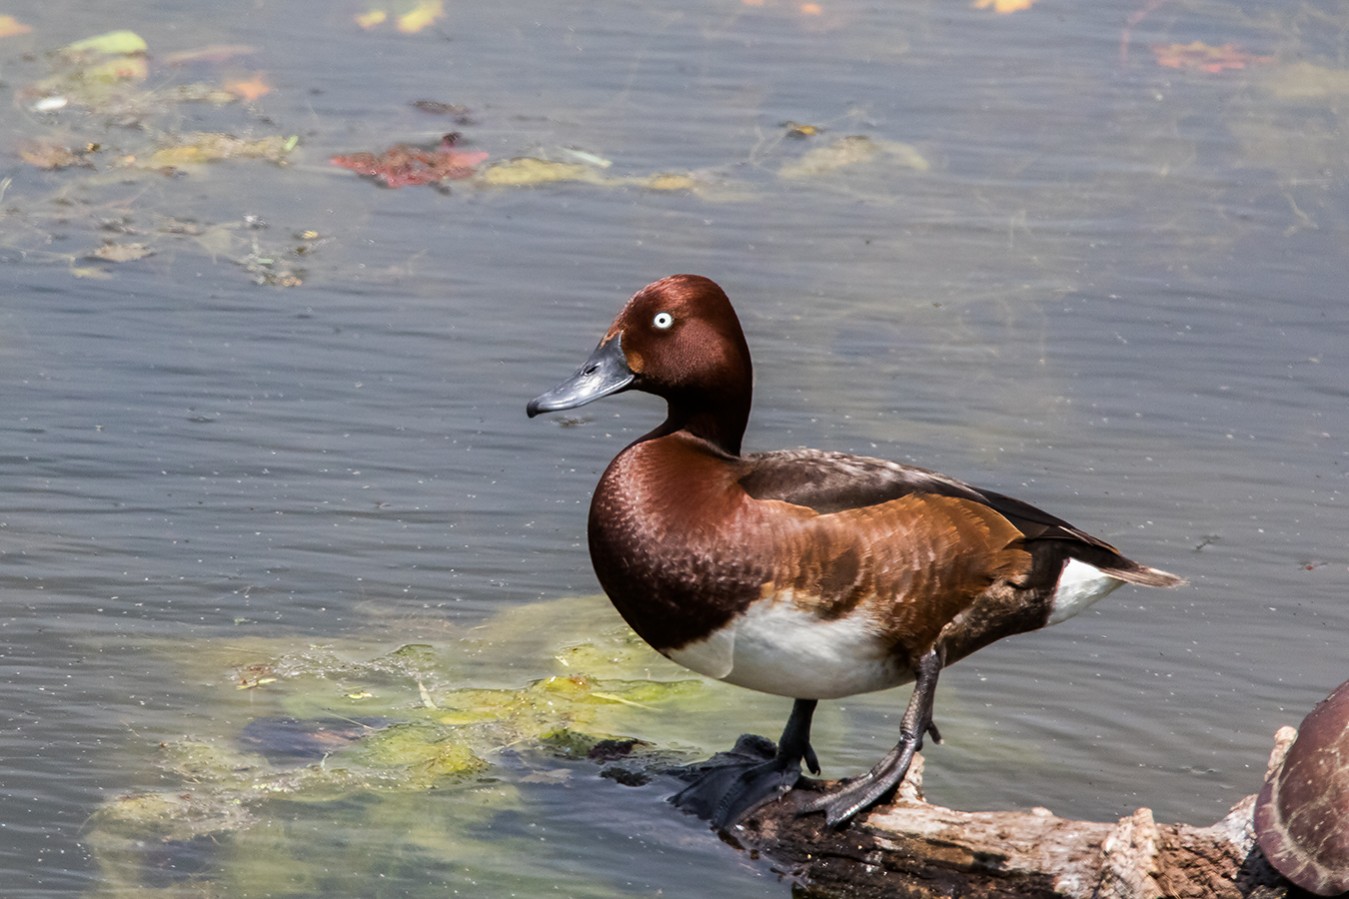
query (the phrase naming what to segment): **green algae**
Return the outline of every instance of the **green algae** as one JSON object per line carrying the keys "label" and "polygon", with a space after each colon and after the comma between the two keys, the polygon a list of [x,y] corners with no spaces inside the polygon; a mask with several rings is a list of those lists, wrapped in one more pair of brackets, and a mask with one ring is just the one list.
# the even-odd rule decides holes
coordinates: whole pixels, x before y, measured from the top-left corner
{"label": "green algae", "polygon": [[[202,683],[202,704],[212,709],[207,725],[194,716],[195,732],[159,742],[144,761],[164,786],[110,798],[91,819],[86,839],[103,872],[101,896],[132,888],[162,896],[317,895],[341,890],[334,869],[355,864],[372,871],[409,865],[452,869],[449,879],[467,878],[466,870],[489,869],[492,883],[515,882],[523,892],[543,888],[537,873],[512,870],[510,854],[531,851],[528,840],[502,823],[533,819],[530,803],[539,790],[569,789],[583,777],[587,796],[604,789],[602,777],[625,784],[645,784],[653,771],[705,752],[701,747],[670,750],[671,719],[699,717],[724,702],[721,688],[694,678],[649,650],[617,619],[607,601],[593,597],[515,607],[464,632],[441,632],[434,639],[396,642],[401,623],[381,622],[362,635],[315,644],[268,635],[146,647],[180,668],[185,681]],[[592,884],[577,881],[576,894],[607,895]],[[389,834],[397,834],[398,852],[389,857]]]}
{"label": "green algae", "polygon": [[363,742],[357,752],[360,762],[371,768],[381,768],[398,774],[397,781],[401,787],[413,789],[429,789],[448,779],[461,779],[483,772],[490,766],[459,733],[452,729],[421,723],[409,723],[392,726],[379,731]]}

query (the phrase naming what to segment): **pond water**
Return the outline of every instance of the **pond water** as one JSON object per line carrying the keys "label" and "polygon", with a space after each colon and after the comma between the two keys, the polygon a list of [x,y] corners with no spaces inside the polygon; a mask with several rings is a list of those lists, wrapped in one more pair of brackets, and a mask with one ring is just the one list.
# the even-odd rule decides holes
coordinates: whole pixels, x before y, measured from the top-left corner
{"label": "pond water", "polygon": [[[583,540],[588,495],[607,460],[660,417],[650,397],[612,398],[571,421],[525,419],[524,402],[573,371],[630,293],[665,273],[696,272],[718,279],[738,306],[758,367],[749,449],[812,445],[912,461],[1035,502],[1191,583],[1175,592],[1123,590],[1068,624],[993,646],[944,673],[936,714],[947,742],[928,749],[928,797],[960,809],[1047,806],[1062,815],[1108,820],[1148,805],[1162,821],[1210,822],[1259,785],[1274,729],[1297,721],[1349,672],[1345,519],[1349,385],[1346,239],[1349,235],[1349,14],[1341,4],[1131,0],[997,12],[960,0],[894,3],[701,0],[686,4],[536,2],[449,7],[422,28],[394,24],[412,3],[134,0],[81,11],[24,1],[6,8],[28,32],[0,38],[0,258],[0,590],[0,876],[10,897],[117,894],[129,882],[152,895],[789,895],[790,883],[660,802],[669,784],[619,788],[581,761],[538,771],[499,760],[489,776],[423,792],[255,802],[249,824],[207,838],[147,835],[139,874],[110,865],[100,816],[119,798],[191,791],[191,778],[164,761],[165,746],[231,741],[254,715],[283,711],[282,684],[239,682],[240,666],[328,645],[367,659],[416,643],[453,655],[466,635],[525,605],[596,593]],[[434,142],[452,130],[462,151],[542,160],[574,180],[492,186],[483,177],[389,190],[329,163],[330,156]],[[708,688],[704,707],[633,716],[623,732],[710,753],[747,728],[776,735],[788,708],[782,699]],[[894,742],[904,690],[828,704],[815,741],[829,776],[860,772]],[[113,29],[132,29],[149,45],[144,70],[91,97],[52,50]],[[457,685],[518,690],[553,672],[557,646],[510,638],[472,656]],[[202,142],[201,133],[278,139],[280,158],[152,165],[155,149]],[[53,144],[73,149],[79,164],[44,169],[32,161]],[[184,101],[186,90],[232,85],[235,99]]]}

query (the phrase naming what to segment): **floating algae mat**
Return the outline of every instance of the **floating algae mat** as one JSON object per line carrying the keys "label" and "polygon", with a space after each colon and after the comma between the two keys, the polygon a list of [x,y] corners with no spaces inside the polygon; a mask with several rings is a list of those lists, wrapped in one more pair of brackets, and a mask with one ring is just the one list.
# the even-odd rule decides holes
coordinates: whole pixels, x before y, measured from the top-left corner
{"label": "floating algae mat", "polygon": [[405,895],[409,876],[438,889],[483,881],[531,895],[559,889],[573,895],[621,895],[590,881],[588,873],[567,874],[518,862],[539,857],[540,847],[523,823],[542,817],[530,799],[544,787],[595,807],[597,816],[623,795],[605,779],[640,786],[662,769],[707,752],[685,743],[688,719],[726,721],[739,696],[696,678],[655,654],[626,629],[603,598],[585,598],[516,607],[480,626],[427,643],[398,644],[365,636],[313,645],[278,637],[238,637],[146,647],[182,667],[184,681],[206,679],[202,708],[184,709],[184,727],[198,730],[158,745],[153,762],[162,788],[113,797],[92,817],[85,836],[103,874],[96,895],[124,895],[126,890],[173,897],[347,895],[358,871],[363,895],[379,895],[369,884],[388,878],[390,895]]}

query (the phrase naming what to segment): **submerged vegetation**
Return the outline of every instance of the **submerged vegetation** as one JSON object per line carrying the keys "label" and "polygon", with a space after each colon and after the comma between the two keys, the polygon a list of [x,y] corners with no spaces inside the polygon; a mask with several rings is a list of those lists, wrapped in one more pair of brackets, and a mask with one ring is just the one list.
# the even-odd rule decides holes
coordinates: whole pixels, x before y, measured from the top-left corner
{"label": "submerged vegetation", "polygon": [[[91,819],[86,836],[103,873],[103,896],[148,884],[170,895],[212,896],[246,882],[252,895],[281,895],[323,887],[326,855],[344,855],[351,836],[368,826],[413,833],[424,850],[472,869],[509,854],[494,823],[530,817],[530,791],[567,789],[578,778],[598,792],[604,779],[640,786],[658,769],[698,755],[656,749],[655,741],[676,746],[662,718],[681,711],[700,716],[718,708],[721,692],[657,657],[619,622],[605,599],[599,597],[520,606],[442,645],[409,644],[388,648],[369,640],[335,640],[320,646],[299,646],[284,638],[233,639],[155,648],[181,665],[183,676],[212,682],[201,702],[214,710],[209,729],[162,741],[145,760],[157,769],[165,785],[112,797]],[[275,838],[291,831],[293,804],[304,803],[309,819],[343,818],[329,836]],[[519,659],[518,670],[501,659]],[[433,795],[434,814],[424,808]]]}

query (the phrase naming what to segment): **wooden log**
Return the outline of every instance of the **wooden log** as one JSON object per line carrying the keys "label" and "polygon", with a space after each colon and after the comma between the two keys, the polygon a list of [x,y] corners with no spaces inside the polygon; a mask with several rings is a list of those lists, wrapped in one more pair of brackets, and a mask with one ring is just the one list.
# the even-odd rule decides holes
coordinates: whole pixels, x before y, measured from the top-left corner
{"label": "wooden log", "polygon": [[[1255,796],[1240,799],[1223,819],[1206,827],[1157,823],[1147,807],[1113,823],[1062,819],[1043,807],[1024,811],[966,812],[929,804],[921,795],[922,761],[919,757],[895,800],[838,830],[826,829],[820,814],[797,816],[794,812],[813,790],[826,789],[830,784],[805,785],[761,810],[726,835],[751,852],[767,858],[797,885],[795,896],[858,899],[922,899],[957,896],[1075,899],[1158,899],[1163,896],[1202,899],[1280,899],[1301,894],[1267,863],[1255,843],[1252,819]],[[1277,735],[1269,769],[1276,767],[1297,731],[1284,727]]]}

